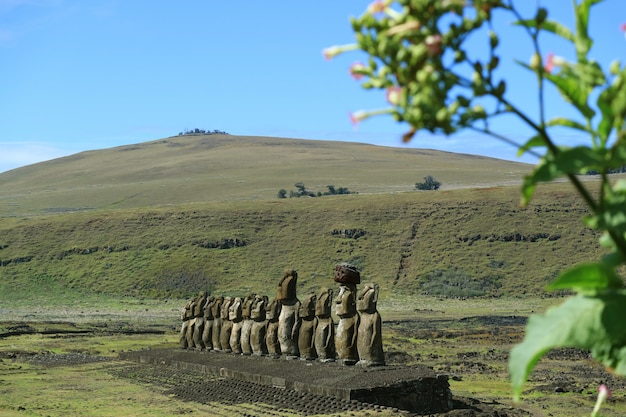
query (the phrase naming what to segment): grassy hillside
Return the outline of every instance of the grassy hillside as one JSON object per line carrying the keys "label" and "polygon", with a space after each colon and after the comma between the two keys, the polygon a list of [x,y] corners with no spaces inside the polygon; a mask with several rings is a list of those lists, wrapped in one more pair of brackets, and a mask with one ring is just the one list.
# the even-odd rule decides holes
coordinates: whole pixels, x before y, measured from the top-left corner
{"label": "grassy hillside", "polygon": [[299,270],[299,287],[302,292],[333,284],[332,271],[336,263],[346,261],[354,263],[362,269],[363,280],[379,282],[384,293],[425,293],[436,296],[463,297],[481,295],[542,295],[546,284],[564,267],[598,256],[597,236],[579,221],[586,210],[564,184],[553,184],[542,189],[533,205],[525,210],[518,208],[518,187],[502,187],[429,192],[338,196],[334,197],[192,204],[171,207],[100,211],[5,219],[0,224],[0,293],[14,300],[34,294],[56,294],[82,291],[157,297],[182,297],[211,286],[216,293],[241,294],[252,291],[273,295],[283,270],[288,267]]}
{"label": "grassy hillside", "polygon": [[99,209],[121,209],[205,202],[253,200],[275,200],[279,189],[293,190],[295,183],[302,182],[313,192],[327,192],[327,185],[342,187],[361,194],[413,191],[416,182],[421,182],[426,175],[431,175],[441,182],[443,189],[497,185],[518,184],[523,174],[529,171],[530,165],[483,157],[417,149],[385,147],[354,143],[258,137],[245,137],[225,135],[175,137],[138,144],[82,153],[17,169],[0,174],[0,217],[40,214]]}
{"label": "grassy hillside", "polygon": [[[159,297],[183,297],[208,287],[221,294],[241,294],[252,290],[274,296],[275,286],[285,268],[298,269],[301,292],[331,285],[334,264],[347,261],[361,268],[364,281],[377,281],[384,292],[456,297],[543,294],[545,285],[560,271],[576,262],[598,256],[597,236],[580,223],[586,209],[564,182],[543,187],[531,207],[519,209],[519,183],[529,165],[481,157],[425,150],[389,148],[362,144],[273,138],[210,135],[171,138],[134,145],[89,152],[13,170],[0,175],[0,294],[14,301],[38,295],[62,296],[89,293]],[[290,190],[300,180],[312,191],[326,191],[326,186],[346,187],[359,194],[305,198],[277,199],[276,194],[281,187]],[[441,191],[414,191],[414,184],[430,174],[443,183]]]}

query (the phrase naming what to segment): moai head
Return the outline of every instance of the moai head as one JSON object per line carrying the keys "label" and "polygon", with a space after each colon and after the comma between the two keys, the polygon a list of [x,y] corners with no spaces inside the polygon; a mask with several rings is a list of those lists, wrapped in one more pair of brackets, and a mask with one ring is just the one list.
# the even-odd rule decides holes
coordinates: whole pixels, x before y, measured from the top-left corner
{"label": "moai head", "polygon": [[215,297],[211,295],[210,294],[207,298],[203,308],[204,312],[204,317],[207,318],[212,318],[214,317],[212,313],[212,308],[215,301]]}
{"label": "moai head", "polygon": [[211,308],[212,314],[214,318],[218,318],[221,317],[221,308],[224,301],[224,297],[222,296],[218,296],[220,297],[216,297],[211,306]]}
{"label": "moai head", "polygon": [[206,302],[207,295],[207,291],[200,291],[194,303],[193,312],[194,316],[198,317],[203,315],[204,313],[203,309]]}
{"label": "moai head", "polygon": [[266,307],[268,303],[268,296],[261,296],[257,295],[254,299],[251,308],[250,319],[257,321],[261,321],[265,320],[266,316]]}
{"label": "moai head", "polygon": [[338,316],[353,316],[356,312],[356,305],[355,298],[356,286],[352,285],[340,285],[339,289],[339,293],[335,299],[335,311]]}
{"label": "moai head", "polygon": [[315,315],[320,318],[327,318],[331,316],[332,310],[333,294],[333,290],[329,288],[323,288],[316,302],[315,309]]}
{"label": "moai head", "polygon": [[229,308],[229,320],[233,321],[237,321],[242,319],[242,299],[239,297],[235,297],[232,301]]}
{"label": "moai head", "polygon": [[353,265],[346,263],[343,263],[336,265],[334,273],[334,281],[343,284],[350,284],[355,285],[360,283],[360,273],[357,268]]}
{"label": "moai head", "polygon": [[366,283],[363,287],[359,293],[357,299],[357,310],[364,312],[371,313],[375,312],[377,308],[377,304],[379,289],[379,285],[374,283]]}
{"label": "moai head", "polygon": [[251,317],[251,313],[252,305],[255,300],[256,294],[253,293],[248,295],[243,299],[242,304],[242,318],[247,319]]}
{"label": "moai head", "polygon": [[297,278],[297,271],[289,269],[285,271],[285,272],[278,285],[278,289],[277,298],[279,301],[294,300],[297,298],[296,292]]}
{"label": "moai head", "polygon": [[279,317],[281,309],[281,305],[279,301],[276,299],[272,300],[266,304],[266,318],[270,321],[277,321]]}
{"label": "moai head", "polygon": [[229,310],[233,299],[230,297],[225,297],[221,307],[220,317],[226,320],[230,320],[229,317]]}
{"label": "moai head", "polygon": [[315,292],[308,293],[301,304],[299,312],[299,316],[304,319],[313,319],[315,316],[315,311],[317,298]]}

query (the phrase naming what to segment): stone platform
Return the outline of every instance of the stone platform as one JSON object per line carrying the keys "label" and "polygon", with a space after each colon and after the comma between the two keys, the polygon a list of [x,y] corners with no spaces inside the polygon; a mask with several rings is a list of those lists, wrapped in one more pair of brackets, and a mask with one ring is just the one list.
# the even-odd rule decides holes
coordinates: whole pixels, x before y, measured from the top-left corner
{"label": "stone platform", "polygon": [[420,414],[444,413],[452,409],[452,398],[447,376],[437,374],[430,368],[423,366],[386,366],[365,368],[352,366],[344,366],[337,362],[323,363],[315,361],[289,360],[282,358],[238,355],[220,352],[200,352],[175,349],[156,349],[143,351],[123,352],[119,354],[120,359],[158,366],[167,366],[182,370],[187,370],[279,388],[345,400],[352,400],[396,408]]}

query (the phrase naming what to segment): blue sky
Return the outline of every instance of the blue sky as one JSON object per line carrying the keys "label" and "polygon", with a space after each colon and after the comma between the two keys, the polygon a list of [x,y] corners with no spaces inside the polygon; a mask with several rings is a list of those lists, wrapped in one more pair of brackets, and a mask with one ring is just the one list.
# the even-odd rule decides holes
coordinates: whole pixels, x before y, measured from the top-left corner
{"label": "blue sky", "polygon": [[[402,145],[400,137],[408,128],[385,116],[366,120],[355,130],[347,117],[351,111],[386,107],[384,91],[365,91],[348,74],[349,65],[364,58],[356,52],[325,61],[320,51],[327,46],[354,42],[348,16],[361,14],[370,1],[239,1],[191,0],[0,0],[0,171],[87,150],[106,148],[163,138],[191,128],[218,129],[233,134],[363,142],[396,147],[408,146],[480,154],[517,161],[516,148],[469,132],[448,137],[420,134],[408,145]],[[528,62],[532,45],[507,18],[497,28],[503,30],[501,37],[502,69],[509,84],[510,97],[533,115],[537,112],[534,77],[511,61],[515,58]],[[626,3],[622,0],[609,0],[593,9],[591,31],[596,40],[591,56],[604,65],[617,58],[623,60],[626,42],[619,28],[626,19]],[[552,17],[572,27],[573,17],[570,0],[517,0],[529,13],[538,3],[549,9]],[[501,133],[523,143],[529,132],[511,119],[495,124]],[[573,51],[547,35],[544,49],[571,59]],[[552,115],[572,115],[553,90],[547,103]],[[564,130],[559,140],[570,143],[581,139]]]}

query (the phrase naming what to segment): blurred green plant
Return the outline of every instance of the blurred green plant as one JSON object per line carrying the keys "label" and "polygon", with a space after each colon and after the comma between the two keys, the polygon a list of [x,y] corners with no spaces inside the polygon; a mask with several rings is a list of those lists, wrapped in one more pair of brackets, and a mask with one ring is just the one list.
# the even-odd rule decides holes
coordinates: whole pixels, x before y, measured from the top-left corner
{"label": "blurred green plant", "polygon": [[[348,51],[360,50],[368,56],[367,63],[357,62],[349,68],[353,79],[362,80],[363,88],[384,90],[390,107],[369,111],[358,111],[351,114],[351,122],[357,123],[376,115],[387,114],[411,127],[402,139],[409,142],[419,130],[448,135],[464,129],[480,132],[518,147],[520,156],[528,152],[541,158],[532,173],[524,178],[522,189],[522,206],[530,202],[538,184],[564,177],[568,179],[589,207],[591,213],[582,220],[590,227],[602,231],[601,243],[610,253],[594,262],[581,264],[561,274],[549,287],[556,290],[573,289],[576,294],[542,315],[533,315],[529,319],[524,340],[511,351],[509,367],[515,400],[519,400],[522,387],[535,365],[546,352],[556,347],[574,347],[586,349],[609,370],[619,375],[626,375],[626,327],[622,324],[626,313],[626,290],[618,269],[626,263],[626,180],[609,181],[609,173],[626,164],[626,68],[618,61],[611,63],[607,70],[587,56],[594,42],[588,32],[591,8],[602,0],[571,0],[576,22],[573,29],[549,18],[547,9],[538,7],[530,18],[525,18],[512,0],[380,0],[372,2],[361,17],[350,19],[357,43],[327,48],[323,52],[327,59]],[[539,113],[535,119],[507,95],[507,83],[498,71],[500,62],[498,51],[500,39],[493,25],[494,18],[510,19],[528,35],[535,51],[529,62],[515,61],[536,76]],[[518,144],[491,128],[489,122],[502,115],[514,115],[534,132],[525,144]],[[546,84],[552,84],[574,111],[575,117],[557,117],[547,120],[544,95]],[[573,46],[576,59],[571,62],[550,52],[543,63],[539,38],[544,33],[555,35]],[[575,130],[589,138],[588,145],[570,147],[557,145],[554,130],[563,127]],[[476,44],[468,45],[469,38],[483,40],[487,54],[481,58],[472,57]],[[591,171],[599,173],[599,182],[582,183],[578,176]]]}

